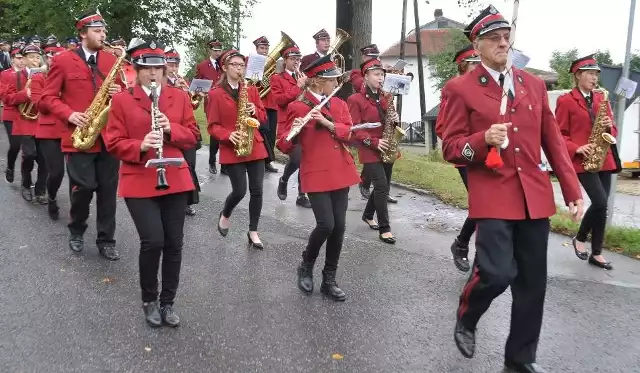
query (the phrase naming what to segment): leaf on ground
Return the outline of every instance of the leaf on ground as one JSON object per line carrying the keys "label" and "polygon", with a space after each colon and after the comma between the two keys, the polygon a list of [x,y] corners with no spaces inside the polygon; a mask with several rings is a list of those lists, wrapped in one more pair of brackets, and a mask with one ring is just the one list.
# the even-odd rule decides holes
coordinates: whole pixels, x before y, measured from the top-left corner
{"label": "leaf on ground", "polygon": [[144,348],[146,352],[150,352],[151,350],[151,348],[150,347],[146,347]]}
{"label": "leaf on ground", "polygon": [[565,242],[562,244],[564,247],[567,247],[571,244],[569,242]]}
{"label": "leaf on ground", "polygon": [[341,360],[345,357],[343,355],[338,353],[335,353],[331,355],[332,357],[332,359],[337,360]]}
{"label": "leaf on ground", "polygon": [[106,277],[102,279],[102,283],[109,284],[107,283],[111,283],[111,279],[107,277]]}

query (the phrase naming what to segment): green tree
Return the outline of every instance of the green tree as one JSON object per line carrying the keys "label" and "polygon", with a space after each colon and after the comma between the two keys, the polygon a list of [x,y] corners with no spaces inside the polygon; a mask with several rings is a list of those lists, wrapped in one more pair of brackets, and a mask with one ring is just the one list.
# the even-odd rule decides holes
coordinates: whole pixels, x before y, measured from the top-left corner
{"label": "green tree", "polygon": [[594,55],[594,57],[599,64],[614,65],[609,51],[608,49],[604,51],[599,50],[598,49]]}
{"label": "green tree", "polygon": [[565,52],[563,52],[556,50],[553,51],[549,63],[550,67],[558,74],[558,82],[555,88],[558,89],[571,89],[573,86],[573,78],[569,71],[570,66],[572,61],[578,58],[578,50],[575,48]]}
{"label": "green tree", "polygon": [[469,45],[469,41],[462,31],[463,30],[451,28],[447,30],[447,38],[444,43],[447,46],[441,52],[428,55],[428,66],[432,77],[434,81],[432,85],[435,91],[440,90],[446,82],[458,74],[457,67],[453,60],[457,51]]}

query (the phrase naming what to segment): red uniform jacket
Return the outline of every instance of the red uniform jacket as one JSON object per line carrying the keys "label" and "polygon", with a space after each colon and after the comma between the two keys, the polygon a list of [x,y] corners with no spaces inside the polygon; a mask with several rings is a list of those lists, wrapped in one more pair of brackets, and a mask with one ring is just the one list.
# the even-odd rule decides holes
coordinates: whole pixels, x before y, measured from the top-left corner
{"label": "red uniform jacket", "polygon": [[46,82],[46,78],[45,74],[38,74],[43,75],[43,79],[32,80],[32,101],[38,105],[39,115],[37,122],[35,137],[39,139],[60,139],[65,128],[64,122],[60,120],[44,109],[41,103],[42,94]]}
{"label": "red uniform jacket", "polygon": [[[438,115],[436,121],[435,129],[437,136],[441,139],[443,138],[444,130],[444,123],[443,119],[445,115],[447,97],[448,93],[447,93],[449,81],[443,87],[441,91],[441,98]],[[456,164],[455,166],[456,168],[461,167],[465,167],[465,165]],[[452,78],[455,79],[460,76]]]}
{"label": "red uniform jacket", "polygon": [[[7,87],[4,96],[4,100],[7,105],[15,106],[18,113],[13,121],[12,135],[34,136],[36,132],[37,120],[32,120],[24,118],[19,112],[19,104],[29,104],[32,100],[27,94],[25,87],[28,79],[28,74],[25,68],[19,72],[14,72],[9,78]],[[34,88],[36,96],[42,95],[40,90],[44,83],[44,75],[41,73],[32,75],[31,91],[33,96]],[[37,113],[37,106],[35,106],[31,113]],[[34,81],[40,81],[34,85]]]}
{"label": "red uniform jacket", "polygon": [[[585,171],[582,165],[583,159],[583,155],[576,152],[579,147],[588,143],[592,128],[592,120],[589,114],[584,97],[577,87],[570,92],[559,97],[556,104],[556,118],[565,141],[569,156],[571,158],[576,173],[583,173]],[[611,147],[607,154],[601,171],[611,171],[617,168],[612,152]],[[593,92],[592,114],[594,118],[597,116],[598,108],[604,97],[600,92]],[[615,138],[617,135],[617,129],[614,123],[611,129],[611,133]],[[607,114],[613,121],[613,117],[610,105],[607,105]]]}
{"label": "red uniform jacket", "polygon": [[[119,196],[126,198],[147,198],[189,191],[193,190],[194,186],[187,163],[183,162],[181,166],[166,166],[166,177],[170,188],[166,190],[156,190],[157,175],[155,168],[146,168],[145,164],[147,160],[156,158],[156,149],[151,149],[144,153],[139,149],[144,138],[151,130],[151,101],[149,97],[140,86],[131,88],[132,93],[127,90],[114,95],[107,125],[103,134],[106,147],[109,152],[122,161],[119,180]],[[163,147],[163,157],[168,158],[183,158],[182,149],[192,148],[196,143],[196,135],[199,131],[190,102],[183,92],[174,88],[163,85],[161,89],[159,100],[159,110],[168,117],[171,124],[170,134],[166,135]]]}
{"label": "red uniform jacket", "polygon": [[[220,142],[220,164],[232,164],[264,159],[268,157],[263,138],[257,128],[253,132],[253,151],[248,157],[237,157],[234,151],[234,144],[229,140],[230,134],[236,130],[237,112],[237,104],[235,100],[226,90],[229,86],[225,83],[226,87],[218,86],[209,92],[209,103],[207,107],[208,133]],[[257,88],[250,84],[247,89],[248,97],[248,101],[256,105],[256,111],[254,116],[261,124],[266,122],[266,113],[259,96]]]}
{"label": "red uniform jacket", "polygon": [[[14,121],[19,115],[16,105],[9,105],[6,101],[5,96],[8,90],[9,85],[11,85],[11,80],[16,78],[15,71],[14,67],[9,69],[5,70],[0,73],[0,82],[4,87],[2,94],[3,107],[2,118],[3,121]],[[22,82],[22,84],[26,83],[26,77]]]}
{"label": "red uniform jacket", "polygon": [[208,58],[200,62],[196,67],[195,79],[199,79],[212,80],[214,87],[219,79],[221,74],[220,67],[214,68],[213,64],[210,58]]}
{"label": "red uniform jacket", "polygon": [[350,75],[350,80],[353,87],[355,93],[358,93],[363,91],[364,85],[364,76],[361,71],[360,69],[352,69]]}
{"label": "red uniform jacket", "polygon": [[[72,112],[85,112],[92,102],[96,92],[100,89],[103,81],[99,74],[95,74],[95,91],[94,88],[92,74],[90,67],[77,53],[83,49],[78,49],[66,51],[56,56],[56,63],[52,64],[47,77],[47,82],[40,102],[44,109],[65,123],[65,129],[62,135],[61,142],[63,152],[79,152],[79,150],[73,147],[71,137],[76,126],[67,121]],[[108,74],[116,60],[115,56],[106,52],[98,51],[97,60],[98,69],[104,77]],[[96,141],[95,145],[85,152],[96,153],[101,151],[100,141]],[[116,80],[117,84],[124,86],[118,73]]]}
{"label": "red uniform jacket", "polygon": [[133,64],[127,61],[123,64],[122,68],[126,82],[127,87],[132,87],[136,85],[136,80],[137,74],[135,71]]}
{"label": "red uniform jacket", "polygon": [[286,71],[280,72],[282,73],[272,75],[270,82],[271,88],[271,94],[278,110],[277,119],[278,117],[277,136],[278,138],[286,127],[284,123],[287,121],[287,106],[297,98],[302,91],[293,76]]}
{"label": "red uniform jacket", "polygon": [[[364,93],[355,93],[347,99],[350,114],[354,124],[371,123],[381,123],[381,126],[373,129],[361,129],[353,132],[360,142],[358,149],[358,156],[360,164],[381,162],[381,153],[378,149],[378,144],[383,135],[384,129],[384,117],[382,117],[377,108],[375,99]],[[384,96],[380,96],[380,104],[384,114],[386,114],[388,103]],[[370,140],[370,145],[364,145],[362,141],[367,139]]]}
{"label": "red uniform jacket", "polygon": [[581,198],[581,192],[576,175],[571,165],[562,136],[549,106],[545,84],[533,75],[514,68],[515,101],[508,105],[505,121],[513,123],[508,129],[509,146],[501,151],[504,167],[492,170],[483,165],[490,148],[485,141],[485,132],[493,124],[502,122],[499,113],[502,91],[498,84],[483,66],[478,66],[475,70],[451,81],[449,87],[444,119],[443,154],[447,161],[468,165],[469,195],[469,217],[515,220],[525,219],[528,215],[533,219],[548,218],[556,212],[553,190],[549,174],[540,168],[542,147],[559,180],[563,195],[567,204]]}
{"label": "red uniform jacket", "polygon": [[[343,100],[334,97],[329,100],[330,109],[325,106],[320,111],[335,124],[335,133],[331,132],[323,126],[316,127],[316,121],[310,120],[298,135],[290,141],[286,140],[295,118],[301,118],[308,114],[311,109],[308,105],[301,101],[295,101],[288,105],[286,127],[277,143],[278,148],[285,153],[289,153],[293,149],[294,143],[300,144],[302,152],[300,166],[301,189],[303,193],[325,192],[342,189],[360,183],[360,177],[354,163],[353,157],[345,145],[350,139],[352,122],[347,105]],[[315,106],[320,102],[312,93],[306,92],[305,97]]]}
{"label": "red uniform jacket", "polygon": [[301,59],[300,67],[300,71],[302,71],[310,64],[316,60],[322,57],[317,51],[316,52],[312,54],[306,55]]}

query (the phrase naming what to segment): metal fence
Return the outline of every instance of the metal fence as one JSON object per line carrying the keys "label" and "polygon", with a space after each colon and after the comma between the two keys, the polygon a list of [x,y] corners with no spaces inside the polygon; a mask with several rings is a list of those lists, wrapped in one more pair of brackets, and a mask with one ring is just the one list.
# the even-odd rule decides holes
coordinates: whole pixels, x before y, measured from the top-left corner
{"label": "metal fence", "polygon": [[402,122],[401,125],[402,129],[407,133],[401,143],[408,144],[425,144],[425,135],[426,137],[425,128],[425,122],[417,121],[412,123],[406,122]]}

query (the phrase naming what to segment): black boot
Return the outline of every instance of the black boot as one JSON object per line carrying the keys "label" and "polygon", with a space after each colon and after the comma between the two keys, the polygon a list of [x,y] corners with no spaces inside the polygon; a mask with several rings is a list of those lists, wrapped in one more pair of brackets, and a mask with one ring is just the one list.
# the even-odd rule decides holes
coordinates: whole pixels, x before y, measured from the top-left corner
{"label": "black boot", "polygon": [[71,234],[69,240],[69,246],[71,250],[75,252],[79,252],[83,251],[84,245],[83,235],[79,235]]}
{"label": "black boot", "polygon": [[267,172],[274,173],[278,173],[278,169],[275,167],[270,163],[265,163],[265,171]]}
{"label": "black boot", "polygon": [[286,200],[287,196],[287,188],[288,182],[283,181],[281,176],[279,179],[279,183],[277,189],[277,195],[280,200]]}
{"label": "black boot", "polygon": [[5,180],[9,183],[13,183],[14,181],[14,170],[12,169],[7,168],[5,171]]}
{"label": "black boot", "polygon": [[323,278],[322,284],[320,289],[322,293],[336,301],[342,301],[346,300],[346,295],[338,286],[335,279],[336,271],[332,271],[322,270]]}
{"label": "black boot", "polygon": [[302,193],[301,195],[300,193],[296,200],[296,204],[299,206],[307,208],[311,208],[312,207],[310,201],[307,196],[306,194]]}
{"label": "black boot", "polygon": [[160,308],[161,317],[164,324],[172,327],[176,327],[180,325],[180,320],[178,316],[173,309],[172,305],[165,305]]}
{"label": "black boot", "polygon": [[312,293],[314,288],[313,277],[313,271],[314,263],[307,262],[303,261],[299,266],[297,271],[298,275],[298,288],[304,292],[308,294]]}
{"label": "black boot", "polygon": [[452,244],[450,248],[453,258],[455,266],[462,272],[469,272],[470,266],[468,259],[468,253],[469,249],[468,245],[464,245],[460,243],[460,241],[456,238]]}
{"label": "black boot", "polygon": [[48,213],[51,219],[54,220],[58,220],[59,218],[59,208],[55,199],[49,199],[48,202]]}
{"label": "black boot", "polygon": [[454,334],[454,340],[457,347],[463,356],[467,358],[471,358],[474,356],[475,348],[475,330],[467,329],[460,320],[458,320],[455,327]]}
{"label": "black boot", "polygon": [[157,301],[152,302],[143,303],[142,307],[145,315],[145,319],[148,325],[152,327],[158,327],[162,325],[162,318],[160,312],[159,306]]}

